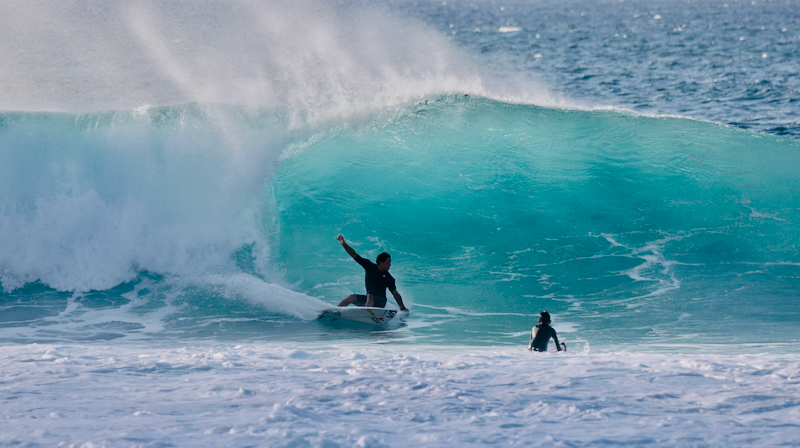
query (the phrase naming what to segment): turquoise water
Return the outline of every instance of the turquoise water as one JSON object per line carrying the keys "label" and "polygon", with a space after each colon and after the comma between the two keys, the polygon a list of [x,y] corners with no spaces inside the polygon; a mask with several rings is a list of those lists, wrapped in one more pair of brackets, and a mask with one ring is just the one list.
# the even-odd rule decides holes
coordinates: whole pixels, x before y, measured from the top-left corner
{"label": "turquoise water", "polygon": [[[798,262],[797,141],[689,119],[645,116],[623,111],[564,109],[512,104],[462,94],[431,98],[351,125],[290,131],[282,112],[250,113],[237,108],[202,106],[153,109],[145,113],[5,114],[3,141],[24,143],[18,151],[6,151],[4,183],[3,233],[4,339],[10,341],[105,340],[123,338],[204,338],[308,341],[364,337],[417,344],[522,345],[539,311],[550,310],[562,338],[578,346],[659,348],[713,344],[739,351],[744,343],[777,347],[796,344]],[[363,289],[363,274],[333,238],[340,233],[366,258],[390,251],[400,291],[413,308],[410,319],[379,329],[316,323],[317,311]]]}
{"label": "turquoise water", "polygon": [[796,167],[800,156],[797,141],[749,133],[719,125],[676,118],[656,118],[612,111],[568,111],[458,97],[421,103],[397,120],[370,128],[331,132],[299,155],[284,161],[274,183],[278,219],[281,266],[302,291],[332,301],[360,288],[359,270],[332,239],[339,232],[349,237],[357,250],[372,257],[385,250],[393,255],[392,271],[416,306],[437,325],[416,331],[436,340],[476,343],[518,343],[517,330],[524,330],[541,310],[547,309],[572,332],[568,337],[598,344],[740,343],[796,340],[796,230],[798,216]]}
{"label": "turquoise water", "polygon": [[[181,3],[117,6],[98,1],[83,5],[52,5],[54,14],[31,14],[9,5],[3,35],[11,44],[3,61],[0,113],[0,271],[3,342],[36,342],[135,340],[315,341],[347,338],[420,344],[523,345],[539,311],[549,310],[563,338],[581,347],[668,349],[675,346],[716,344],[718,350],[741,351],[742,344],[796,350],[798,259],[798,79],[794,72],[799,34],[796,2],[510,2],[389,2],[381,5],[309,3],[299,5],[213,2],[199,9]],[[400,292],[413,307],[410,319],[380,330],[321,325],[314,319],[320,310],[363,288],[362,273],[335,242],[340,233],[365,257],[391,252]]]}

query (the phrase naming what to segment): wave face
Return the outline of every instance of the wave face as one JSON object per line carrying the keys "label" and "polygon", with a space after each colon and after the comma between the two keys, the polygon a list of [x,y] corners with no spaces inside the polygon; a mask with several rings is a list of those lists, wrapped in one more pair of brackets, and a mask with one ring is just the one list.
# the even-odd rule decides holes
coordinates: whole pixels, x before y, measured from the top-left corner
{"label": "wave face", "polygon": [[514,341],[544,308],[555,314],[555,326],[574,333],[566,337],[602,344],[743,343],[796,340],[797,313],[790,311],[797,299],[798,183],[794,169],[800,156],[797,142],[685,119],[647,117],[608,111],[570,111],[455,97],[420,104],[400,119],[371,128],[334,131],[282,166],[275,181],[280,259],[290,281],[300,283],[302,291],[332,301],[361,288],[360,267],[350,262],[332,238],[337,232],[351,238],[354,248],[371,258],[385,250],[393,254],[393,269],[405,293],[437,324],[417,331],[425,336],[497,343]]}

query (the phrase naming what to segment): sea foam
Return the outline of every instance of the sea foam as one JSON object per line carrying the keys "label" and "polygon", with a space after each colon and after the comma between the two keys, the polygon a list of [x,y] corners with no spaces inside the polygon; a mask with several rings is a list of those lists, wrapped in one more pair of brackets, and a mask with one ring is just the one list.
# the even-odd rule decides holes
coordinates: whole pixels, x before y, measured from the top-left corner
{"label": "sea foam", "polygon": [[116,445],[241,446],[245,445],[362,446],[478,446],[488,444],[541,446],[615,444],[705,446],[793,445],[800,442],[796,430],[800,400],[800,358],[796,355],[679,355],[627,352],[539,354],[519,348],[385,347],[244,344],[172,348],[119,346],[115,348],[77,345],[5,347],[1,356],[5,374],[4,391],[7,397],[0,426],[0,443],[35,443],[45,445]]}

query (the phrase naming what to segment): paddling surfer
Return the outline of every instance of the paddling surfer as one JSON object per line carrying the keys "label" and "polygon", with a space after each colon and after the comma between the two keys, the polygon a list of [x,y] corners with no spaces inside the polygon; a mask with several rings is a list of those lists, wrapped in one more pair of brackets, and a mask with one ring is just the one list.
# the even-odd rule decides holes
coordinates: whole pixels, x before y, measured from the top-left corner
{"label": "paddling surfer", "polygon": [[551,321],[550,314],[546,311],[542,311],[537,325],[532,328],[530,341],[528,350],[546,352],[549,340],[552,337],[556,345],[557,350],[562,352],[562,344],[559,343],[556,332],[550,325]]}
{"label": "paddling surfer", "polygon": [[397,290],[395,284],[395,280],[388,272],[391,265],[391,258],[389,254],[384,252],[378,256],[375,263],[361,257],[346,243],[343,236],[340,235],[336,238],[348,254],[365,269],[365,277],[366,295],[362,295],[352,294],[341,301],[338,306],[343,307],[353,304],[357,306],[375,307],[384,308],[387,302],[386,295],[386,288],[390,291],[394,297],[401,311],[408,311],[404,304],[401,296]]}

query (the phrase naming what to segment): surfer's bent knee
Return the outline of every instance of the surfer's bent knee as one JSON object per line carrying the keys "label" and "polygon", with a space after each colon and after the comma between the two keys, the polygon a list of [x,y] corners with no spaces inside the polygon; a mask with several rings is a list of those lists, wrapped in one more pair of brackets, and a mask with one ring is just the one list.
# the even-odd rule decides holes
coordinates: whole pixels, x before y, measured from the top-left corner
{"label": "surfer's bent knee", "polygon": [[340,302],[338,306],[341,307],[345,307],[357,301],[357,295],[353,294],[351,294],[345,298]]}

